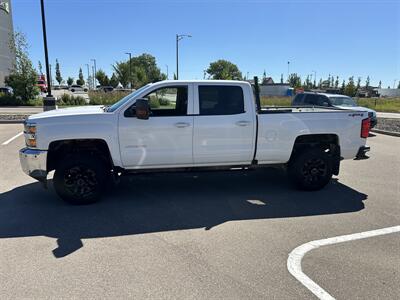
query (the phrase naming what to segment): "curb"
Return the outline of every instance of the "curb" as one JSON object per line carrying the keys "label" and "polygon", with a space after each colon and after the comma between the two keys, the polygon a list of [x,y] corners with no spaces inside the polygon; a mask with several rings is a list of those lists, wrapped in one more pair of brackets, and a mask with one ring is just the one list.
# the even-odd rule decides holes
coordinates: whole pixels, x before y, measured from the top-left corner
{"label": "curb", "polygon": [[396,132],[383,130],[377,129],[371,129],[371,133],[372,132],[378,133],[391,136],[400,137],[400,132]]}

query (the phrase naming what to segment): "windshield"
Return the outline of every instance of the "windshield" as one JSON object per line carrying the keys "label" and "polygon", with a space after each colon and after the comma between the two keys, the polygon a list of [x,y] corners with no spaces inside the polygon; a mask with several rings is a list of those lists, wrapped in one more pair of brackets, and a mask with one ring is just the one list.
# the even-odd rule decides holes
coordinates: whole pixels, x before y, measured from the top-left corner
{"label": "windshield", "polygon": [[148,84],[144,86],[126,96],[117,102],[115,103],[107,109],[107,112],[113,112],[123,105],[131,99],[135,97],[139,94],[145,89],[151,85],[152,84]]}
{"label": "windshield", "polygon": [[349,97],[329,97],[330,100],[334,106],[349,106],[353,107],[357,106],[356,102],[351,98]]}

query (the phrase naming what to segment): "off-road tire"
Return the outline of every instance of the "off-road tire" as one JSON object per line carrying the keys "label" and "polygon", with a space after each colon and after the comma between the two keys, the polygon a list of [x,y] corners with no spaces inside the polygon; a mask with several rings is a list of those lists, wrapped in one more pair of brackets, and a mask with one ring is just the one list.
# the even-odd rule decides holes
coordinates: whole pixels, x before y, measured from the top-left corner
{"label": "off-road tire", "polygon": [[103,161],[99,157],[92,155],[73,155],[65,158],[57,165],[53,179],[53,182],[55,190],[60,197],[67,202],[72,204],[81,205],[93,203],[99,200],[105,185],[105,183],[107,176],[107,169]]}
{"label": "off-road tire", "polygon": [[333,172],[332,163],[332,159],[328,153],[319,148],[309,148],[304,150],[293,158],[288,165],[288,173],[291,181],[298,189],[311,191],[315,190],[319,190],[326,186],[331,180]]}

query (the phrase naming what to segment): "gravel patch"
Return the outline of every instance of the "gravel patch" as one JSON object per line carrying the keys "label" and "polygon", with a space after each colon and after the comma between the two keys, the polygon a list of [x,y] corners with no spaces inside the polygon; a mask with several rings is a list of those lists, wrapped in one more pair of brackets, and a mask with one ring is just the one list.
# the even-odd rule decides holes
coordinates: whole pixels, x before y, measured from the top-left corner
{"label": "gravel patch", "polygon": [[375,128],[381,130],[396,132],[400,133],[400,119],[379,118],[378,118],[378,120],[377,124]]}

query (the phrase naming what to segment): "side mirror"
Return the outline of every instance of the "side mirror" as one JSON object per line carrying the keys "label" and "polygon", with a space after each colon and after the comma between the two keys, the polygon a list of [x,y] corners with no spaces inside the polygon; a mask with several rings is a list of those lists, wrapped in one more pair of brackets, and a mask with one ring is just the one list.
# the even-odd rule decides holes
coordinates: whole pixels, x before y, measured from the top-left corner
{"label": "side mirror", "polygon": [[150,111],[149,101],[146,99],[142,98],[136,100],[136,115],[137,119],[140,119],[145,120],[149,119]]}

